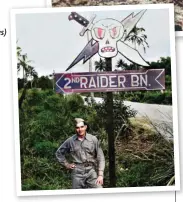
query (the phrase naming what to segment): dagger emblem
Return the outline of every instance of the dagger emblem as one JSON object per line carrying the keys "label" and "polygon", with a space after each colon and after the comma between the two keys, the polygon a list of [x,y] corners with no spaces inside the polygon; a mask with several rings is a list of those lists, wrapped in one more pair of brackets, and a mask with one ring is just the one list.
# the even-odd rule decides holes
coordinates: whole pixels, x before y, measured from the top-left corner
{"label": "dagger emblem", "polygon": [[91,30],[92,25],[93,27],[93,22],[96,16],[97,15],[93,15],[90,20],[88,20],[82,16],[75,12],[71,12],[71,13],[68,17],[69,20],[72,21],[70,20],[75,20],[77,22],[81,25],[83,26],[83,28],[81,32],[80,31],[80,36],[84,36],[84,35],[87,30]]}

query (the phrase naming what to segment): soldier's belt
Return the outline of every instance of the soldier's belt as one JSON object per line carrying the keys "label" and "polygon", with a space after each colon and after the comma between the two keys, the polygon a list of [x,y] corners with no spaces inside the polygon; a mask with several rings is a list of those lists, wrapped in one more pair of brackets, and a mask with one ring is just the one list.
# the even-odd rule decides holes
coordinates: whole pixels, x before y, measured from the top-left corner
{"label": "soldier's belt", "polygon": [[94,166],[94,163],[90,162],[85,162],[81,163],[77,163],[75,164],[81,166],[85,167]]}

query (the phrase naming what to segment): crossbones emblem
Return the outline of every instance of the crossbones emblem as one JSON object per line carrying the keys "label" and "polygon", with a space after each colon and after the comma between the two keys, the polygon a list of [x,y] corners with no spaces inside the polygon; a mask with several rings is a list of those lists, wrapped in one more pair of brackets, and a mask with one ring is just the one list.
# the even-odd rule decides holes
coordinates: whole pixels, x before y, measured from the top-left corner
{"label": "crossbones emblem", "polygon": [[92,38],[69,66],[66,70],[67,71],[83,59],[83,64],[93,56],[98,53],[100,57],[107,58],[113,58],[119,53],[124,56],[128,60],[142,66],[149,66],[147,63],[136,49],[134,49],[125,43],[126,38],[139,21],[146,11],[147,10],[142,10],[135,15],[132,13],[125,18],[121,22],[115,19],[109,18],[103,19],[93,23],[96,16],[97,15],[93,15],[89,21],[77,13],[72,11],[68,18],[70,20],[75,20],[84,27],[80,33],[80,36],[84,36],[85,32],[90,30]]}

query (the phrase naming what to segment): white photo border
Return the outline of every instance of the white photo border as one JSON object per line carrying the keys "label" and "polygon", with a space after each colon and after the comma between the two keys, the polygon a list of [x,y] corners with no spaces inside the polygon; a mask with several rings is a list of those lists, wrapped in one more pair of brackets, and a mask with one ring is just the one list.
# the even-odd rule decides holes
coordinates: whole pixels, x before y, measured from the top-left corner
{"label": "white photo border", "polygon": [[[177,97],[177,83],[176,68],[175,45],[174,17],[174,4],[160,4],[162,5],[153,4],[149,5],[148,4],[144,5],[136,5],[114,6],[100,6],[92,7],[94,6],[86,7],[73,7],[49,8],[44,8],[22,9],[11,9],[11,34],[12,56],[12,71],[13,97],[14,109],[13,107],[14,115],[14,136],[15,146],[16,180],[16,184],[17,196],[24,196],[47,195],[60,195],[83,194],[88,194],[111,193],[136,192],[171,191],[180,190],[180,179],[179,156],[179,151],[178,128],[178,120]],[[44,13],[50,13],[69,12],[73,11],[73,10],[77,12],[81,11],[89,11],[124,10],[138,10],[141,9],[168,9],[169,11],[170,50],[171,56],[172,85],[172,93],[173,123],[174,145],[174,153],[175,175],[175,186],[163,186],[141,187],[135,187],[113,188],[91,189],[78,189],[56,190],[30,191],[21,191],[21,174],[20,147],[19,124],[18,94],[17,73],[17,66],[16,43],[16,14]]]}

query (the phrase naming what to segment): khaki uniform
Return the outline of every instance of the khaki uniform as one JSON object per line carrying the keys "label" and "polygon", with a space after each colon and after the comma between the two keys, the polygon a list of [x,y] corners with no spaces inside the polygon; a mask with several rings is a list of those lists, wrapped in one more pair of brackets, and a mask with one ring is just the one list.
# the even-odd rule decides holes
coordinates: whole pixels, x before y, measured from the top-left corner
{"label": "khaki uniform", "polygon": [[97,185],[96,182],[98,176],[98,172],[103,172],[105,167],[105,161],[103,152],[96,137],[90,134],[86,133],[86,136],[85,136],[83,141],[82,141],[78,139],[76,134],[71,137],[64,142],[58,149],[56,153],[56,156],[58,160],[61,164],[67,166],[68,162],[65,157],[66,154],[70,154],[72,158],[72,164],[73,162],[76,166],[77,167],[72,170],[72,187],[73,189],[82,188],[94,188],[101,187],[101,185]]}

